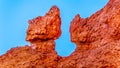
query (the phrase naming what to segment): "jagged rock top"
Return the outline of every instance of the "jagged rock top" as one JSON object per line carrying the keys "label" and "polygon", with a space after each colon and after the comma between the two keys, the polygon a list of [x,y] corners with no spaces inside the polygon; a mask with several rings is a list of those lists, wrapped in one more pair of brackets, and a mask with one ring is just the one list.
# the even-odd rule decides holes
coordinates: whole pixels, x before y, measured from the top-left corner
{"label": "jagged rock top", "polygon": [[54,6],[48,11],[49,12],[44,15],[46,16],[38,16],[38,17],[31,20],[29,20],[29,27],[28,27],[26,40],[28,41],[39,40],[54,40],[58,38],[59,38],[59,37],[61,34],[61,23],[60,12],[59,8],[58,8],[55,6]]}
{"label": "jagged rock top", "polygon": [[73,20],[72,20],[70,28],[71,40],[71,41],[76,43],[77,42],[86,43],[90,43],[98,40],[105,39],[119,39],[120,37],[120,21],[119,23],[120,19],[120,0],[110,0],[106,6],[102,9],[91,16],[87,18],[81,18],[79,14],[77,14]]}
{"label": "jagged rock top", "polygon": [[5,54],[1,56],[0,57],[0,68],[46,68],[120,68],[120,0],[109,0],[108,4],[102,9],[94,14],[87,18],[81,18],[79,14],[77,14],[71,23],[70,28],[71,41],[75,43],[77,47],[76,49],[70,56],[66,57],[62,57],[58,56],[55,50],[55,44],[54,40],[58,38],[60,36],[61,32],[61,31],[60,24],[61,26],[60,14],[59,9],[55,6],[52,7],[48,13],[44,16],[40,16],[29,21],[29,27],[28,27],[26,40],[30,42],[32,46],[17,47],[10,50]]}

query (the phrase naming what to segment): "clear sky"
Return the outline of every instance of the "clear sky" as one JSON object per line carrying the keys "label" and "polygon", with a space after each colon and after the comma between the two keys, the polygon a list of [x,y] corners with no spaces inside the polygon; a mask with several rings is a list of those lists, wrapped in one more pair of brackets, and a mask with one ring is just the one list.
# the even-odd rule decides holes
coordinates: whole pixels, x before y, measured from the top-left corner
{"label": "clear sky", "polygon": [[58,6],[60,10],[61,14],[62,24],[62,33],[61,37],[57,40],[56,41],[56,51],[57,51],[59,55],[63,56],[67,56],[71,54],[75,49],[76,47],[74,43],[70,42],[70,38],[69,29],[70,23],[74,17],[75,15],[79,13],[81,17],[85,18],[88,17],[105,6],[108,1],[109,0],[0,0],[0,55],[4,54],[6,51],[13,47],[19,46],[23,46],[27,44],[29,45],[29,43],[25,41],[26,34],[26,30],[28,26],[28,25],[27,21],[38,16],[42,16],[54,5]]}

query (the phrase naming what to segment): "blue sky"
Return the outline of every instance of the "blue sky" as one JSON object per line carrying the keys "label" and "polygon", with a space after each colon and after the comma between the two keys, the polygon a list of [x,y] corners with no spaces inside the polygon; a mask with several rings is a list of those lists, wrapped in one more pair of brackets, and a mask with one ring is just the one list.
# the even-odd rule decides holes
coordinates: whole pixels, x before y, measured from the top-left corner
{"label": "blue sky", "polygon": [[62,34],[60,38],[57,40],[56,41],[56,51],[57,51],[59,55],[63,56],[67,56],[71,54],[75,49],[76,47],[74,43],[70,42],[70,38],[69,29],[70,23],[74,17],[75,15],[79,13],[81,17],[85,18],[88,17],[105,6],[108,1],[109,0],[68,0],[70,1],[64,0],[0,0],[0,55],[4,54],[6,51],[13,47],[19,46],[23,46],[27,44],[29,45],[29,43],[25,41],[26,34],[26,30],[28,26],[28,20],[29,20],[38,16],[42,16],[54,5],[58,6],[60,10],[62,22],[62,27],[61,25],[62,30]]}

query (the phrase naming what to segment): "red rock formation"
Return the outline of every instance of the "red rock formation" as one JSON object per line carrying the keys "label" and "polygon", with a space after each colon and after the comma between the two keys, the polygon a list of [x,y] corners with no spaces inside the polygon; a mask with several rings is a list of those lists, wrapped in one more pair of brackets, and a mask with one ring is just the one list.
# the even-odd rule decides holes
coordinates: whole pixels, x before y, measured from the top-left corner
{"label": "red rock formation", "polygon": [[59,38],[59,37],[61,34],[61,28],[60,30],[61,24],[60,13],[59,9],[55,6],[53,6],[47,14],[46,12],[46,15],[42,17],[43,16],[38,16],[38,17],[29,21],[29,26],[27,32],[27,36],[26,40],[32,42],[30,41],[39,40],[37,39],[42,40],[54,40],[58,38]]}
{"label": "red rock formation", "polygon": [[71,23],[70,28],[71,41],[75,43],[77,47],[74,53],[73,53],[68,57],[62,61],[59,65],[60,65],[60,67],[66,68],[70,67],[77,68],[111,68],[119,68],[120,66],[120,0],[110,0],[108,4],[102,9],[91,16],[87,18],[81,18],[79,14],[76,15],[74,19],[73,19]]}
{"label": "red rock formation", "polygon": [[40,16],[36,18],[29,21],[29,27],[28,27],[26,40],[30,42],[30,46],[19,47],[13,48],[6,53],[5,55],[1,56],[0,57],[0,68],[20,68],[18,67],[23,68],[48,68],[48,67],[52,68],[56,68],[58,63],[58,60],[62,58],[56,54],[58,53],[55,50],[55,44],[54,40],[58,38],[61,34],[61,24],[60,13],[59,9],[55,6],[53,6],[46,15],[42,17],[43,16]]}
{"label": "red rock formation", "polygon": [[102,9],[91,16],[87,18],[81,18],[79,14],[77,14],[71,23],[70,28],[71,41],[75,43],[77,47],[76,49],[70,56],[66,57],[62,57],[58,56],[55,50],[55,44],[54,40],[58,38],[61,34],[61,30],[60,28],[61,22],[60,17],[60,13],[58,8],[54,6],[50,10],[45,16],[41,17],[40,16],[36,18],[29,21],[29,27],[28,27],[26,40],[30,42],[31,43],[30,46],[19,47],[13,48],[10,50],[5,54],[1,56],[0,57],[0,68],[19,68],[17,67],[24,68],[119,68],[120,66],[120,0],[109,0],[108,4]]}

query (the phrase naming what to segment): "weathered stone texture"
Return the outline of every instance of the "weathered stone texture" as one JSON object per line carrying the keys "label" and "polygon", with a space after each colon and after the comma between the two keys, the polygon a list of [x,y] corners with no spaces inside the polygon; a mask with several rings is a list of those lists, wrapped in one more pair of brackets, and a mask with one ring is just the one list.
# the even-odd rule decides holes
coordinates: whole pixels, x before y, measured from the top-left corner
{"label": "weathered stone texture", "polygon": [[55,6],[53,6],[45,16],[38,16],[38,17],[31,20],[29,20],[29,27],[28,27],[26,40],[28,41],[32,41],[33,39],[33,41],[38,39],[43,41],[44,40],[54,40],[58,38],[59,38],[59,37],[61,34],[61,24],[60,13],[59,9]]}
{"label": "weathered stone texture", "polygon": [[87,18],[81,18],[79,14],[77,14],[70,24],[70,33],[71,41],[75,43],[76,44],[76,48],[75,50],[70,56],[66,57],[62,57],[58,56],[55,50],[55,44],[54,40],[56,40],[61,34],[61,24],[60,13],[59,9],[55,6],[52,7],[48,13],[44,16],[40,16],[29,21],[29,27],[28,27],[26,40],[30,42],[30,46],[19,47],[13,48],[10,50],[5,54],[1,56],[0,57],[0,68],[46,68],[120,68],[120,0],[109,0],[109,1],[105,7],[98,11],[94,14]]}

